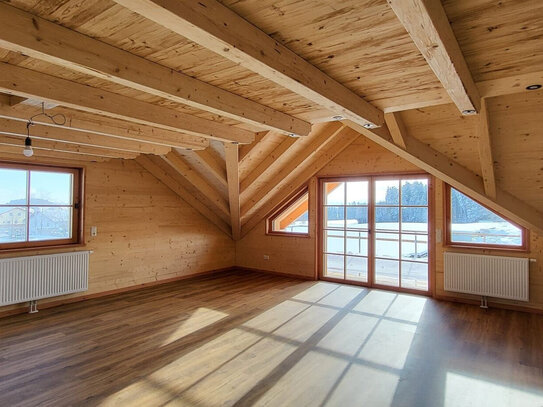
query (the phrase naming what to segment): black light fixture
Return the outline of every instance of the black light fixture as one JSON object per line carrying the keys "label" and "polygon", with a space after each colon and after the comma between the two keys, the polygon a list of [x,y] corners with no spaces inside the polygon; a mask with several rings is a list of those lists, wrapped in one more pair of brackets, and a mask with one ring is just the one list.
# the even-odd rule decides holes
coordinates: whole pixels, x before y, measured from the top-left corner
{"label": "black light fixture", "polygon": [[33,157],[32,141],[30,137],[30,126],[34,124],[30,120],[27,124],[27,136],[25,140],[25,146],[23,152],[24,156],[27,157]]}
{"label": "black light fixture", "polygon": [[543,87],[542,86],[541,84],[533,84],[528,86],[527,85],[526,90],[537,90]]}

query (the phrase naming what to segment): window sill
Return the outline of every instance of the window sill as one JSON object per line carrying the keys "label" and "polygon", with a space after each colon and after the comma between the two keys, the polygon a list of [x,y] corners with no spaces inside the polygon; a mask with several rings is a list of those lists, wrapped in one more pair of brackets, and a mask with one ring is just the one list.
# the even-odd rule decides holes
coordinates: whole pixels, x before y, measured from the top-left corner
{"label": "window sill", "polygon": [[528,253],[529,249],[526,247],[504,246],[496,246],[478,245],[455,243],[451,243],[449,242],[444,245],[445,248],[460,249],[474,251],[483,251],[502,252],[506,252]]}
{"label": "window sill", "polygon": [[266,232],[266,235],[269,236],[278,236],[289,237],[306,238],[310,238],[311,236],[310,234],[296,233],[276,232]]}
{"label": "window sill", "polygon": [[45,246],[24,247],[14,248],[3,248],[5,249],[0,248],[0,255],[5,253],[32,252],[38,252],[52,250],[57,250],[66,249],[70,251],[74,251],[71,249],[81,248],[87,245],[84,243],[72,243],[70,244],[65,244]]}

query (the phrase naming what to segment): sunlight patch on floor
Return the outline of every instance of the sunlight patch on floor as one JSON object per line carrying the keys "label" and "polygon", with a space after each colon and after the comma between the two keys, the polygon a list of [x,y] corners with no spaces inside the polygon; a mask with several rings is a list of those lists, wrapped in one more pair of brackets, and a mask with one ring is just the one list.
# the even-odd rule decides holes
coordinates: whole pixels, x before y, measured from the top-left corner
{"label": "sunlight patch on floor", "polygon": [[379,324],[360,352],[360,359],[396,369],[403,369],[406,360],[416,331],[416,326],[409,324],[385,320],[381,320]]}
{"label": "sunlight patch on floor", "polygon": [[161,346],[165,346],[201,329],[210,325],[228,316],[226,313],[210,309],[204,307],[200,307],[192,313],[188,319],[181,322],[174,332],[170,334],[168,338],[163,342]]}
{"label": "sunlight patch on floor", "polygon": [[467,376],[459,373],[447,372],[446,377],[445,391],[443,407],[503,407],[515,406],[530,407],[539,407],[543,406],[543,392],[541,389],[525,390],[517,389],[489,381],[479,378]]}
{"label": "sunlight patch on floor", "polygon": [[311,302],[316,302],[334,290],[341,286],[337,284],[322,282],[320,282],[313,285],[309,288],[303,291],[292,298],[296,300]]}
{"label": "sunlight patch on floor", "polygon": [[366,289],[356,287],[352,286],[343,285],[338,288],[317,302],[319,304],[326,305],[343,308],[359,294],[366,291]]}
{"label": "sunlight patch on floor", "polygon": [[243,324],[242,326],[254,329],[257,329],[264,332],[271,332],[289,320],[309,307],[309,305],[300,302],[287,300],[267,310],[248,321]]}
{"label": "sunlight patch on floor", "polygon": [[399,376],[393,373],[384,371],[367,366],[355,364],[350,366],[347,372],[331,396],[327,404],[329,406],[371,406],[388,407],[392,405],[393,400],[396,389],[399,382]]}
{"label": "sunlight patch on floor", "polygon": [[[361,345],[368,337],[378,322],[378,318],[357,314],[349,313],[317,344],[318,348],[320,348],[342,354],[351,357],[355,356],[359,350]],[[348,335],[344,334],[349,331]]]}
{"label": "sunlight patch on floor", "polygon": [[387,310],[398,294],[389,292],[383,291],[372,290],[358,303],[354,309],[354,311],[362,312],[371,314],[379,316],[382,316]]}
{"label": "sunlight patch on floor", "polygon": [[425,297],[409,295],[399,294],[385,315],[387,317],[404,320],[409,322],[418,323],[422,315],[427,299]]}
{"label": "sunlight patch on floor", "polygon": [[293,367],[269,390],[254,404],[257,406],[317,406],[321,404],[332,389],[348,365],[348,362],[339,358],[314,352],[310,352]]}

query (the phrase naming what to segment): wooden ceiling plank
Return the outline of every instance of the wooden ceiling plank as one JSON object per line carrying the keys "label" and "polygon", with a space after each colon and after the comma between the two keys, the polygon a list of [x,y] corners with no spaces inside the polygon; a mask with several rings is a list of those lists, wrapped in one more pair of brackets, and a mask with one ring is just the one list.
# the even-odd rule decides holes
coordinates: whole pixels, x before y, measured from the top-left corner
{"label": "wooden ceiling plank", "polygon": [[404,124],[399,112],[394,112],[390,113],[385,113],[385,121],[395,144],[399,146],[404,149],[406,148],[404,139],[407,134],[407,131]]}
{"label": "wooden ceiling plank", "polygon": [[[30,134],[32,139],[38,139],[62,142],[84,146],[101,148],[116,151],[161,155],[166,154],[172,149],[169,147],[137,142],[99,135],[74,131],[67,127],[63,127],[53,128],[35,123],[30,129]],[[20,120],[11,120],[0,117],[0,132],[3,134],[24,137],[27,135],[26,128],[26,123]]]}
{"label": "wooden ceiling plank", "polygon": [[485,192],[489,197],[495,199],[496,197],[496,180],[494,166],[494,162],[492,150],[492,145],[490,129],[490,121],[486,99],[482,99],[481,104],[481,108],[478,126],[478,132],[479,134],[478,147],[481,169]]}
{"label": "wooden ceiling plank", "polygon": [[0,91],[10,94],[52,102],[64,106],[89,112],[178,132],[225,141],[232,141],[242,143],[251,143],[255,135],[251,132],[155,105],[103,90],[5,63],[0,63]]}
{"label": "wooden ceiling plank", "polygon": [[259,203],[257,210],[243,220],[242,233],[242,238],[252,229],[259,224],[288,196],[301,188],[312,177],[316,174],[343,151],[359,137],[358,133],[349,128],[341,130],[334,138],[327,143],[326,147],[315,152],[305,164],[299,167],[277,183],[273,189],[269,189],[269,194],[263,199]]}
{"label": "wooden ceiling plank", "polygon": [[[209,144],[209,139],[165,130],[97,115],[63,108],[55,108],[47,112],[51,114],[64,114],[67,120],[65,125],[56,125],[49,120],[38,117],[33,120],[36,125],[43,126],[50,128],[67,129],[77,132],[87,133],[152,145],[194,150],[206,148]],[[0,95],[0,118],[19,121],[26,123],[31,116],[40,111],[26,107],[23,111],[18,107],[12,109],[1,97],[5,95]]]}
{"label": "wooden ceiling plank", "polygon": [[[32,148],[38,150],[46,150],[65,153],[78,154],[108,158],[112,158],[133,159],[137,157],[139,153],[121,151],[114,151],[101,148],[82,146],[76,144],[38,139],[32,139]],[[24,147],[24,143],[26,135],[21,136],[7,135],[0,129],[0,145],[7,146],[20,147],[21,156]]]}
{"label": "wooden ceiling plank", "polygon": [[214,0],[201,0],[197,2],[161,0],[114,0],[119,4],[177,33],[202,46],[306,98],[339,115],[363,125],[371,123],[380,127],[384,122],[382,111],[378,109],[344,86],[281,44],[222,4]]}
{"label": "wooden ceiling plank", "polygon": [[267,199],[284,179],[288,178],[290,173],[304,166],[311,158],[337,137],[349,137],[353,132],[343,124],[338,122],[327,124],[321,131],[311,142],[309,146],[294,156],[288,159],[275,174],[272,180],[249,197],[242,200],[243,204],[241,208],[242,219],[249,218],[259,203]]}
{"label": "wooden ceiling plank", "polygon": [[230,143],[224,143],[225,152],[226,166],[228,185],[229,202],[232,230],[232,236],[235,241],[239,240],[241,235],[240,199],[239,188],[239,150],[237,145]]}
{"label": "wooden ceiling plank", "polygon": [[173,151],[164,156],[160,157],[171,166],[176,172],[182,176],[199,191],[200,191],[205,198],[216,208],[227,216],[230,214],[228,205],[225,198],[220,193],[207,183],[207,181],[203,178],[187,163],[185,161],[180,154],[175,151]]}
{"label": "wooden ceiling plank", "polygon": [[392,9],[411,37],[413,41],[447,91],[449,95],[460,111],[467,115],[471,112],[479,112],[480,106],[480,98],[479,93],[455,36],[440,0],[387,0]]}
{"label": "wooden ceiling plank", "polygon": [[345,121],[347,125],[390,151],[449,184],[461,192],[479,201],[494,210],[521,225],[538,233],[543,233],[543,214],[524,202],[499,188],[496,189],[496,198],[492,198],[486,195],[483,180],[477,175],[421,141],[411,136],[404,137],[406,146],[405,150],[395,144],[390,134],[386,128],[372,129],[367,129],[353,122]]}
{"label": "wooden ceiling plank", "polygon": [[46,20],[6,4],[0,4],[0,46],[4,48],[83,73],[104,79],[170,100],[267,129],[272,129],[287,133],[306,135],[310,132],[311,124],[302,120],[244,98],[176,71]]}
{"label": "wooden ceiling plank", "polygon": [[160,160],[160,158],[146,155],[141,155],[136,160],[141,166],[169,188],[188,204],[196,210],[218,228],[229,236],[231,236],[231,231],[230,226],[213,211],[197,199],[157,164],[154,160]]}

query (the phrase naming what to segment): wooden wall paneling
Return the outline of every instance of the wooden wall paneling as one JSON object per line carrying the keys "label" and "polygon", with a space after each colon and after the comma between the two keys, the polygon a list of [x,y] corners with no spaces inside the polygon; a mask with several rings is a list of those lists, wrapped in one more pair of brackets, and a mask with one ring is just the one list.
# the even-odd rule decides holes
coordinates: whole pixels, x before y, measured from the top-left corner
{"label": "wooden wall paneling", "polygon": [[478,112],[480,108],[480,98],[479,93],[455,36],[440,0],[386,0],[389,4],[436,75],[460,111],[466,114],[470,114]]}
{"label": "wooden wall paneling", "polygon": [[216,53],[328,109],[363,125],[369,123],[379,126],[384,122],[382,112],[311,64],[223,5],[213,0],[208,0],[192,5],[188,3],[170,3],[159,0],[114,0],[118,3]]}
{"label": "wooden wall paneling", "polygon": [[231,229],[229,224],[190,193],[165,171],[149,156],[140,156],[137,160],[138,164],[139,164],[173,191],[205,217],[213,224],[229,236],[231,235]]}
{"label": "wooden wall paneling", "polygon": [[482,179],[474,173],[459,165],[454,161],[413,137],[404,138],[406,145],[406,150],[396,146],[386,128],[372,129],[367,129],[352,122],[346,121],[347,125],[382,146],[456,188],[460,191],[478,200],[489,207],[527,228],[535,230],[543,235],[543,215],[536,209],[501,189],[497,189],[497,194],[495,199],[488,197],[485,193]]}
{"label": "wooden wall paneling", "polygon": [[492,151],[492,138],[490,128],[490,118],[488,114],[487,103],[486,99],[482,99],[479,121],[478,132],[479,132],[478,147],[481,169],[485,192],[489,197],[494,198],[496,197],[496,183],[494,169],[494,161]]}
{"label": "wooden wall paneling", "polygon": [[238,145],[230,143],[225,143],[224,147],[225,151],[226,168],[228,183],[228,189],[230,213],[232,229],[232,236],[235,241],[240,240],[241,226],[240,203],[239,163],[239,152]]}
{"label": "wooden wall paneling", "polygon": [[205,196],[218,210],[223,212],[226,216],[230,214],[229,207],[226,199],[227,197],[222,195],[221,193],[209,185],[206,180],[189,165],[178,152],[173,151],[165,155],[160,157],[169,164],[171,168],[182,176]]}
{"label": "wooden wall paneling", "polygon": [[79,33],[5,4],[0,4],[0,46],[7,49],[90,75],[105,79],[177,102],[225,116],[260,127],[304,135],[310,132],[310,124],[299,119],[244,98],[181,73],[162,66]]}
{"label": "wooden wall paneling", "polygon": [[[66,118],[66,125],[57,125],[46,119],[38,117],[32,121],[38,126],[45,126],[49,128],[68,129],[78,132],[95,134],[113,138],[160,146],[197,150],[206,148],[209,144],[209,140],[203,137],[184,134],[106,117],[65,108],[58,107],[46,110],[50,114],[63,114]],[[10,108],[6,102],[8,95],[0,94],[0,118],[27,122],[28,118],[38,113],[40,109],[19,105],[15,108]],[[2,100],[4,95],[6,100]]]}
{"label": "wooden wall paneling", "polygon": [[245,130],[228,126],[205,119],[172,110],[100,89],[95,88],[8,64],[0,63],[0,88],[1,92],[57,103],[64,106],[82,110],[92,113],[154,126],[168,130],[174,131],[221,140],[234,141],[242,143],[250,143],[254,138],[253,133]]}

